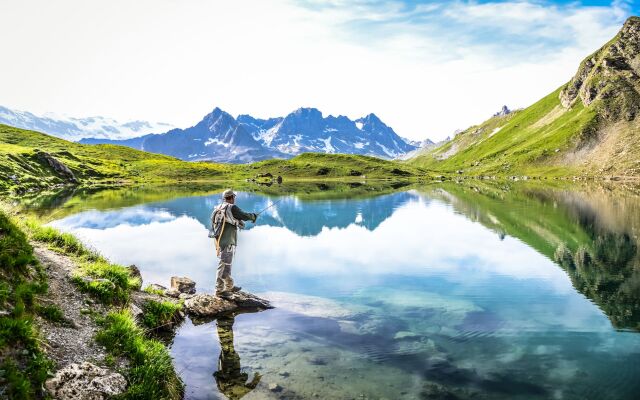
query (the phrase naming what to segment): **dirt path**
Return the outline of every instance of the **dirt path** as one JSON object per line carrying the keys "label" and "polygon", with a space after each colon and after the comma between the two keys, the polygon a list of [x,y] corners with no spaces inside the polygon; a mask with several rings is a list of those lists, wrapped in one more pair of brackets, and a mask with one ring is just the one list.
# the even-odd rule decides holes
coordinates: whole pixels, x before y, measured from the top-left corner
{"label": "dirt path", "polygon": [[105,349],[95,343],[94,337],[98,328],[91,316],[92,312],[104,314],[106,309],[100,304],[95,302],[86,295],[80,292],[71,280],[72,273],[75,268],[74,262],[67,257],[54,252],[41,245],[33,243],[34,253],[44,268],[48,277],[49,290],[45,296],[39,297],[39,301],[44,305],[55,304],[63,313],[69,324],[55,323],[39,318],[37,322],[43,336],[47,342],[45,349],[49,357],[56,362],[57,368],[61,368],[71,363],[91,362],[97,365],[104,365]]}

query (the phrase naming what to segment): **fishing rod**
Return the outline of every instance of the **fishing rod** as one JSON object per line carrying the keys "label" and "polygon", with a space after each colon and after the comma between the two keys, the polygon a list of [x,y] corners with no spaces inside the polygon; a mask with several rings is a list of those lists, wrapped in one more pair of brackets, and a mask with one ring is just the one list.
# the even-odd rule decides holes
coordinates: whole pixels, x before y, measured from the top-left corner
{"label": "fishing rod", "polygon": [[278,203],[283,199],[281,198],[274,202],[270,205],[258,212],[257,215],[259,215],[268,209],[272,207]]}

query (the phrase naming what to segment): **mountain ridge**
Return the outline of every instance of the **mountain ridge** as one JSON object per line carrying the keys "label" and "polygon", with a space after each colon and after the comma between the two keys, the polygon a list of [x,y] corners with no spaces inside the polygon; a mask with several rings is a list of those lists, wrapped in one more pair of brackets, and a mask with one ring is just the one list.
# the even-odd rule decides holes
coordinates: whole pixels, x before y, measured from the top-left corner
{"label": "mountain ridge", "polygon": [[118,144],[146,151],[170,155],[185,160],[243,163],[275,158],[288,158],[307,152],[355,154],[374,156],[387,159],[393,159],[419,147],[400,137],[376,115],[371,113],[354,121],[345,116],[324,116],[320,110],[310,107],[300,107],[284,117],[260,119],[247,114],[240,114],[237,119],[217,107],[191,128],[175,129],[159,134],[148,135],[143,138],[125,140],[91,139],[79,140],[85,144]]}
{"label": "mountain ridge", "polygon": [[125,122],[120,122],[114,119],[98,116],[78,118],[74,117],[59,117],[52,115],[37,115],[31,112],[14,110],[0,105],[0,123],[23,129],[46,132],[51,135],[67,140],[76,141],[86,137],[124,140],[133,139],[154,132],[162,132],[172,128],[171,124],[160,122],[152,122],[140,120],[136,120]]}

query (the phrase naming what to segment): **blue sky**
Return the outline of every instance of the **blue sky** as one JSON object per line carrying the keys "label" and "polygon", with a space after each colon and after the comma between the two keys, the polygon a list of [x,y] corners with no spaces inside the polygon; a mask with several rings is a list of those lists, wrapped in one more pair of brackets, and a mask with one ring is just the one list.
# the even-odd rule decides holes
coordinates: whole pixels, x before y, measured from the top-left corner
{"label": "blue sky", "polygon": [[258,117],[283,116],[299,107],[317,107],[326,114],[343,115],[355,118],[374,112],[401,135],[415,139],[440,139],[487,118],[505,104],[513,108],[526,107],[569,80],[581,60],[614,36],[628,16],[640,13],[639,1],[537,1],[287,0],[245,0],[232,2],[219,0],[112,0],[108,1],[60,0],[27,0],[0,3],[0,15],[5,16],[0,32],[5,39],[2,50],[13,62],[0,64],[0,105],[40,113],[51,112],[76,116],[101,115],[122,120],[141,119],[166,122],[182,127],[193,125],[216,106],[235,115],[246,112]]}

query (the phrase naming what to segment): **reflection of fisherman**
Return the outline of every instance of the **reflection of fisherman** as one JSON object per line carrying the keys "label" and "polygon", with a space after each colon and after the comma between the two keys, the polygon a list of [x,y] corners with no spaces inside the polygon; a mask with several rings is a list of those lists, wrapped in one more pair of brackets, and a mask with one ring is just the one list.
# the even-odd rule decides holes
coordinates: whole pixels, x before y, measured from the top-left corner
{"label": "reflection of fisherman", "polygon": [[241,288],[234,285],[233,279],[231,277],[231,268],[237,242],[237,230],[244,228],[244,221],[251,221],[255,223],[258,214],[243,212],[235,203],[235,193],[230,189],[223,191],[223,202],[215,208],[212,214],[212,226],[215,231],[216,218],[219,222],[220,232],[215,232],[216,248],[220,259],[217,271],[216,290],[216,295],[223,297],[229,296],[231,292],[239,291]]}
{"label": "reflection of fisherman", "polygon": [[255,388],[261,379],[260,375],[256,373],[251,381],[247,382],[249,375],[241,371],[240,357],[234,349],[233,336],[233,325],[235,316],[218,318],[217,323],[217,329],[221,347],[221,351],[218,363],[218,370],[214,374],[218,389],[231,400],[240,399]]}

